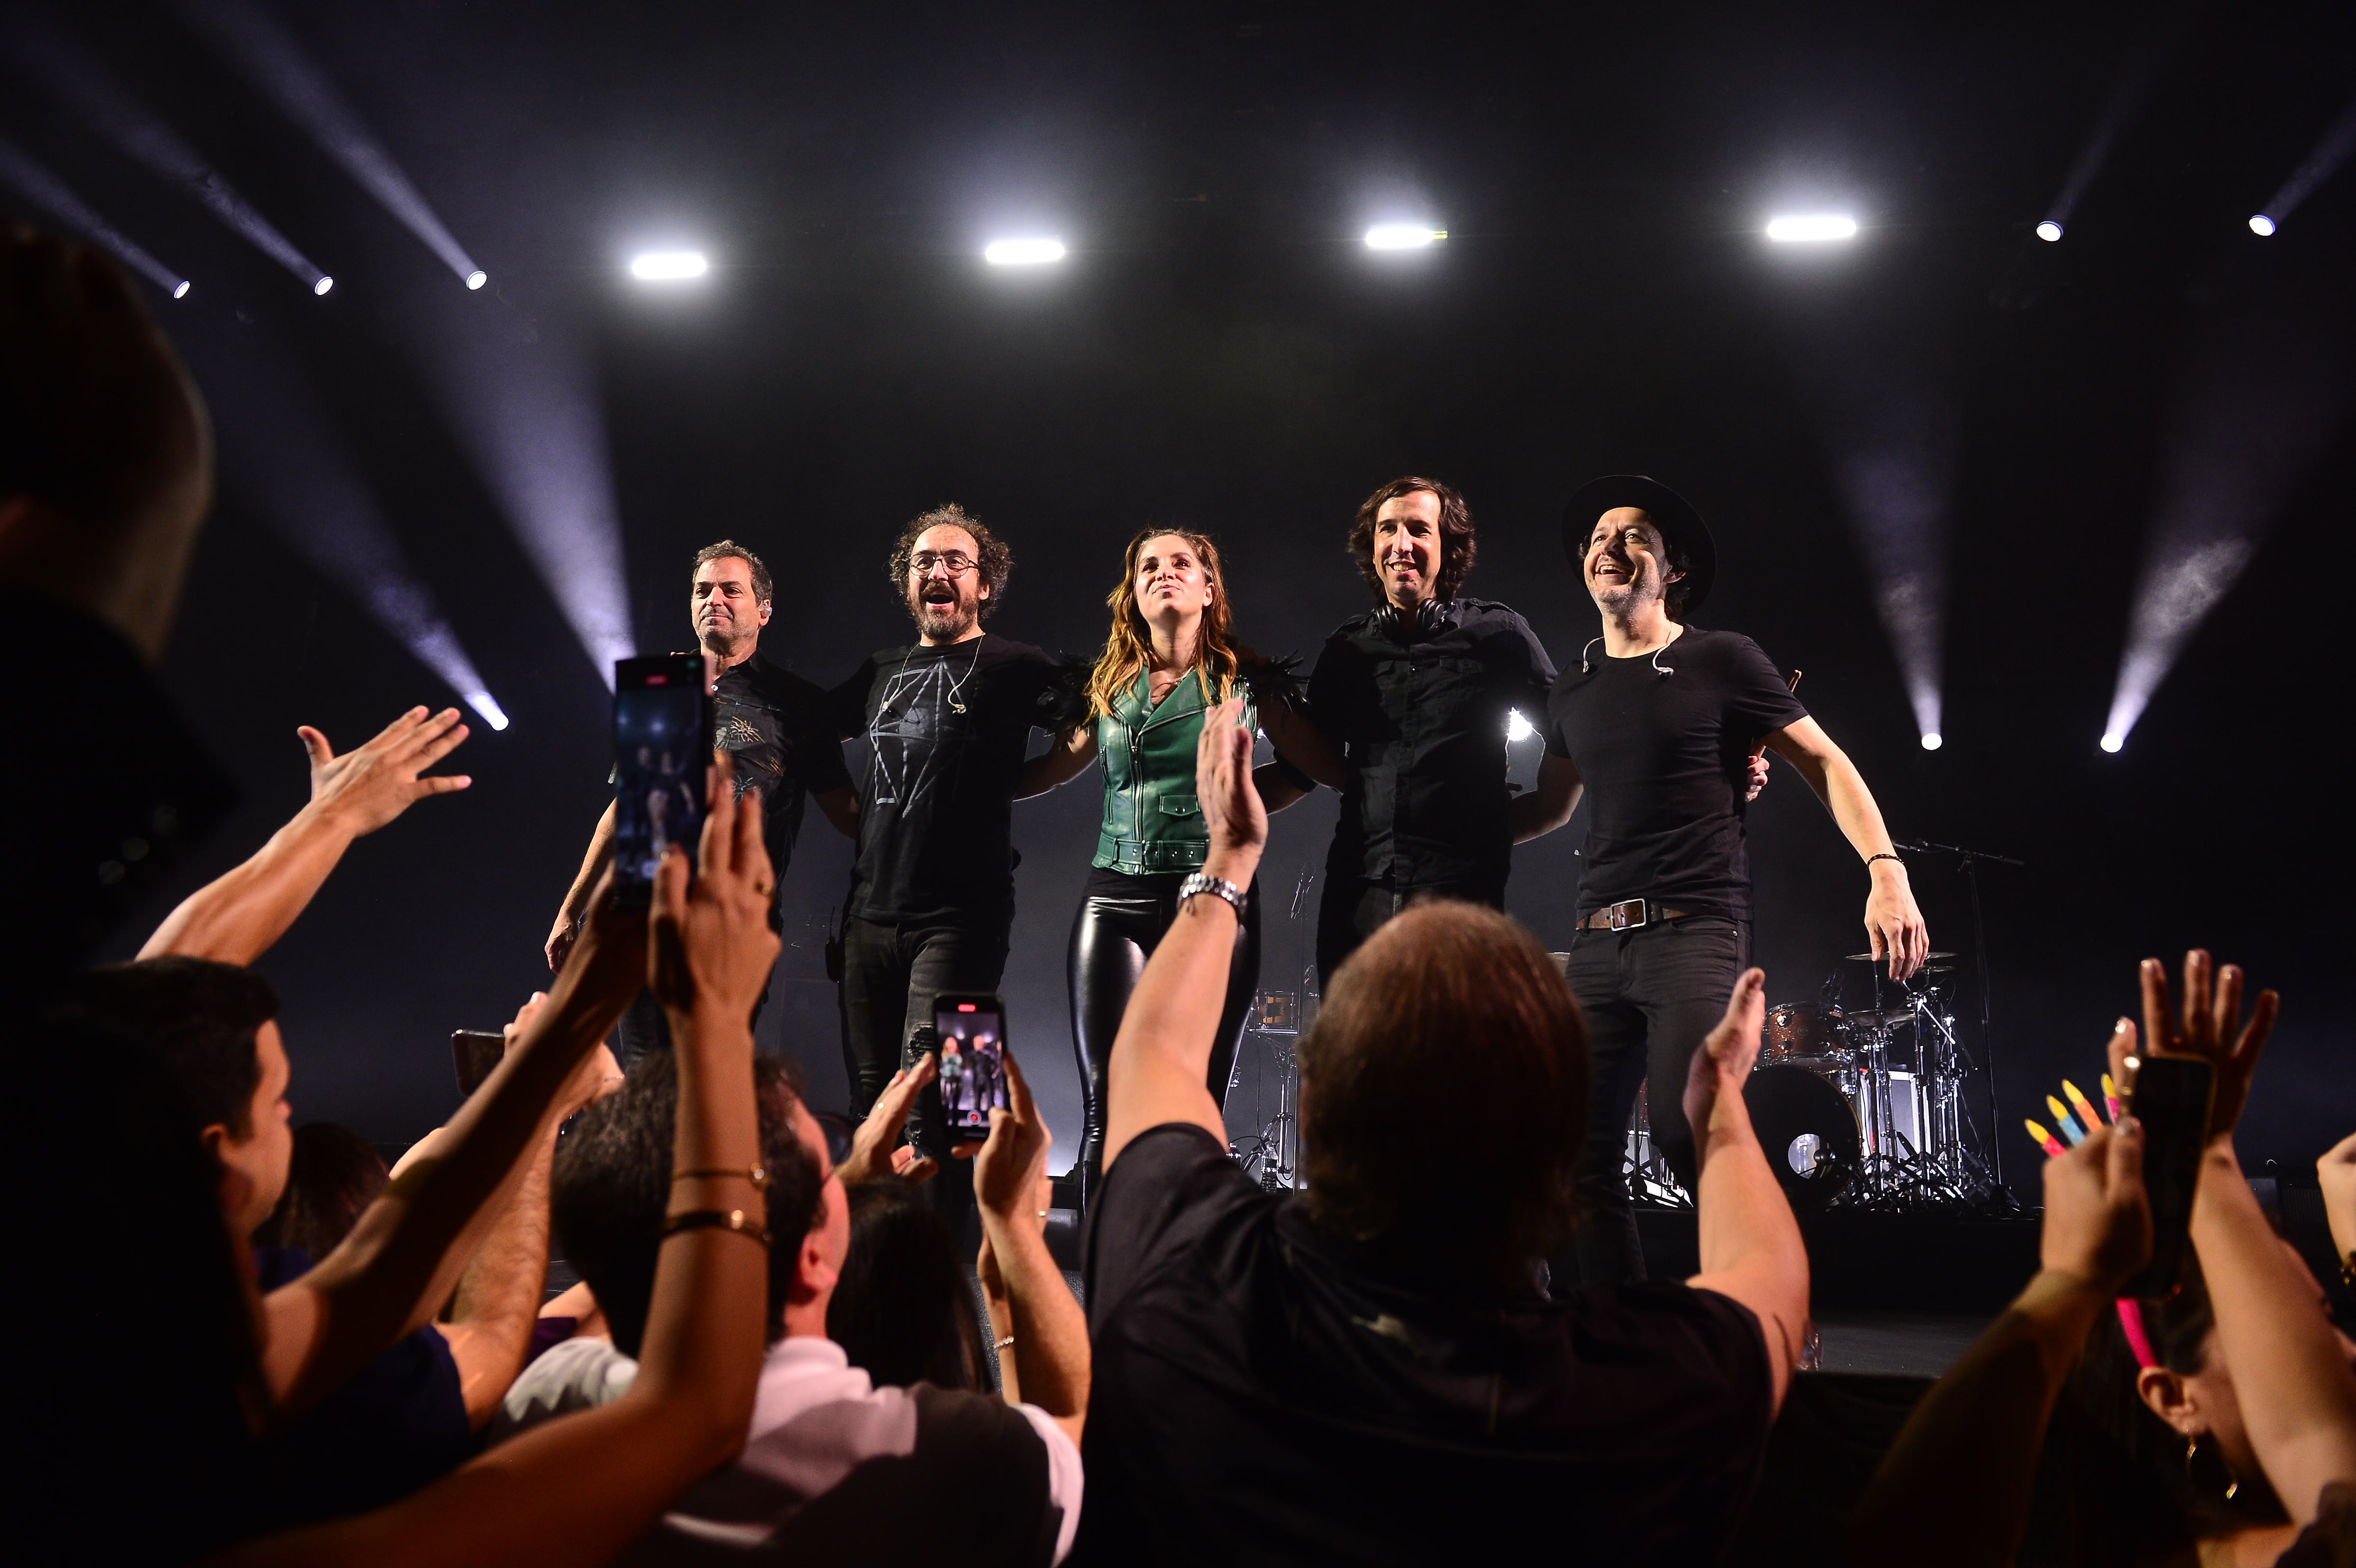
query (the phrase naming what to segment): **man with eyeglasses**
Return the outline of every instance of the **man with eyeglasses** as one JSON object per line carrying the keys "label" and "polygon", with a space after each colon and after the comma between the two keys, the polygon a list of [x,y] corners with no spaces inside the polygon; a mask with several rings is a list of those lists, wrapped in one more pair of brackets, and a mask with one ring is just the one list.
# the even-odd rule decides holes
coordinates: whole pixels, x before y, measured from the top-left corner
{"label": "man with eyeglasses", "polygon": [[[773,614],[773,579],[757,554],[731,539],[704,547],[695,557],[691,592],[691,620],[712,676],[714,746],[733,757],[735,795],[758,794],[762,806],[765,839],[777,886],[769,912],[773,930],[782,925],[778,902],[808,798],[846,836],[855,835],[857,801],[825,708],[823,688],[759,653],[759,635]],[[573,882],[567,891],[544,949],[552,973],[562,968],[597,879],[612,855],[617,809],[609,800]],[[643,990],[617,1024],[615,1052],[626,1072],[649,1051],[670,1048],[665,1016],[649,991]],[[702,788],[701,768],[690,770],[690,787]],[[766,987],[754,1012],[756,1019],[768,994]]]}
{"label": "man with eyeglasses", "polygon": [[[954,504],[918,516],[901,534],[886,570],[917,629],[916,642],[875,652],[827,700],[837,733],[866,740],[872,758],[858,800],[858,845],[836,966],[854,1118],[863,1118],[896,1070],[933,1049],[933,999],[943,991],[994,992],[1004,969],[1014,904],[1012,816],[1033,727],[1055,733],[1075,722],[1076,679],[1044,650],[987,633],[981,623],[1003,603],[1012,558],[1007,544]],[[971,1210],[969,1163],[950,1160],[937,1083],[927,1083],[917,1097],[916,1150],[943,1161],[936,1201],[957,1221]]]}

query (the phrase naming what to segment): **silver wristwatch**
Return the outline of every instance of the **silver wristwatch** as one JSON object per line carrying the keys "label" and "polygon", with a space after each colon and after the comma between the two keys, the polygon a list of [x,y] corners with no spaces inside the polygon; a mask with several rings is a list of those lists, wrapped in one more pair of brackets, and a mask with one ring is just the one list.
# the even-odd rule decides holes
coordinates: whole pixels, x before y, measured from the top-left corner
{"label": "silver wristwatch", "polygon": [[1247,890],[1236,884],[1197,870],[1186,877],[1179,885],[1177,899],[1181,908],[1194,896],[1207,893],[1220,898],[1233,907],[1239,920],[1245,915]]}

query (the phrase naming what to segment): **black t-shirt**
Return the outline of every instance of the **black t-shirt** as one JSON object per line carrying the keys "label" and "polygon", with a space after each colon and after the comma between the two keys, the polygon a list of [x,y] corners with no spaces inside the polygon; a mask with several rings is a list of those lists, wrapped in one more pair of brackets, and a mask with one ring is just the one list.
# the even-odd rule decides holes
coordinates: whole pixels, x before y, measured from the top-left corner
{"label": "black t-shirt", "polygon": [[1088,1488],[1075,1561],[1198,1565],[1241,1556],[1272,1563],[1403,1563],[1506,1561],[1535,1541],[1559,1541],[1559,1556],[1612,1563],[1714,1562],[1760,1475],[1772,1415],[1772,1374],[1756,1317],[1730,1297],[1669,1284],[1594,1289],[1471,1307],[1440,1303],[1314,1227],[1298,1198],[1262,1192],[1202,1128],[1171,1124],[1145,1132],[1120,1153],[1090,1214],[1083,1263],[1095,1363],[1083,1451]]}
{"label": "black t-shirt", "polygon": [[865,736],[873,756],[861,795],[861,825],[850,907],[851,914],[878,921],[919,918],[954,912],[1001,918],[1012,916],[1015,857],[1011,842],[1012,804],[1033,727],[1053,729],[1068,708],[1065,667],[1037,647],[989,635],[939,648],[916,645],[878,651],[827,699],[837,733]]}
{"label": "black t-shirt", "polygon": [[1383,881],[1402,889],[1469,881],[1505,883],[1510,860],[1507,725],[1513,709],[1536,724],[1555,671],[1538,640],[1520,614],[1495,602],[1460,597],[1451,603],[1446,625],[1407,638],[1388,629],[1380,608],[1346,622],[1327,639],[1306,688],[1312,720],[1346,754],[1351,773],[1327,865],[1330,876]]}
{"label": "black t-shirt", "polygon": [[732,753],[736,795],[757,790],[762,799],[765,840],[776,882],[781,889],[803,816],[807,795],[851,786],[838,735],[828,716],[824,688],[757,654],[722,673],[713,699],[714,749]]}
{"label": "black t-shirt", "polygon": [[1772,664],[1752,641],[1738,634],[1688,627],[1659,655],[1613,659],[1597,650],[1562,673],[1548,699],[1547,750],[1572,762],[1584,785],[1590,812],[1579,905],[1581,918],[1616,901],[1642,897],[1684,912],[1744,921],[1751,919],[1751,887],[1744,828],[1748,753],[1760,738],[1809,716]]}

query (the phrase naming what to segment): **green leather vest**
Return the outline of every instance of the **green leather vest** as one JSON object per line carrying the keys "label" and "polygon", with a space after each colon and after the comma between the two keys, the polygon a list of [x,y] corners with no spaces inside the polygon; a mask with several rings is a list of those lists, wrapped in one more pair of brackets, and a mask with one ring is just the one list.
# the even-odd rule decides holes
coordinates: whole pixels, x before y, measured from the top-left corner
{"label": "green leather vest", "polygon": [[[1150,677],[1142,672],[1133,687],[1114,699],[1111,712],[1097,719],[1098,749],[1105,771],[1104,812],[1094,866],[1134,874],[1186,871],[1200,868],[1205,859],[1208,835],[1201,816],[1195,784],[1197,746],[1205,708],[1203,679],[1192,671],[1179,681],[1158,707],[1149,708]],[[1255,717],[1248,706],[1244,721],[1253,725]]]}

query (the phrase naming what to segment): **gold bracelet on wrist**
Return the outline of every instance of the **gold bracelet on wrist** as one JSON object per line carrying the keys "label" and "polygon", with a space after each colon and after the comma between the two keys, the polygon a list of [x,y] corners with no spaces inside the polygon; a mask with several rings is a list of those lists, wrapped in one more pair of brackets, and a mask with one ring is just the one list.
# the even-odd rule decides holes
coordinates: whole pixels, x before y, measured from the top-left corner
{"label": "gold bracelet on wrist", "polygon": [[767,1248],[771,1243],[766,1229],[750,1219],[744,1211],[696,1210],[671,1215],[663,1221],[659,1240],[667,1240],[677,1234],[692,1230],[719,1229],[743,1235]]}

